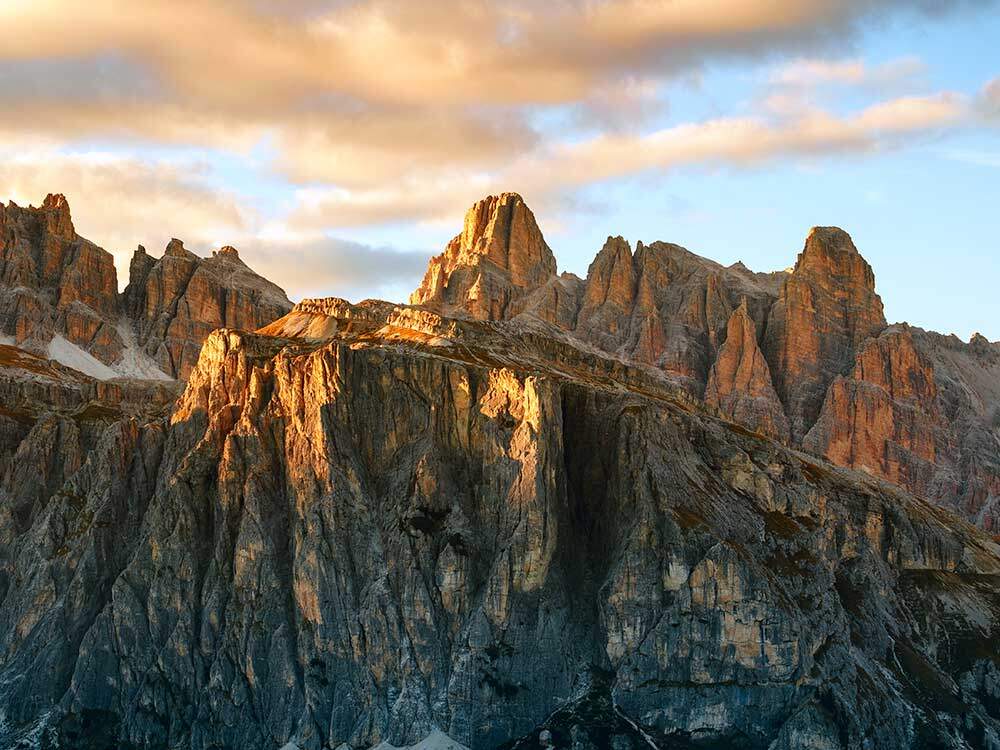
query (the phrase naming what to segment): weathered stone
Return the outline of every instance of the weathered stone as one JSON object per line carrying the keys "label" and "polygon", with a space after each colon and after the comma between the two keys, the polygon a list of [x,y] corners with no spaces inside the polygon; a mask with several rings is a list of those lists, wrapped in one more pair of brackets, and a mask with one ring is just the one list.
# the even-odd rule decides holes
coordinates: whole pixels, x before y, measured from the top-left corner
{"label": "weathered stone", "polygon": [[117,277],[111,254],[77,235],[72,222],[68,203],[62,195],[48,195],[40,208],[21,208],[12,203],[0,207],[0,333],[12,337],[20,347],[43,353],[52,337],[58,334],[104,361],[113,361],[120,356],[124,344],[117,330]]}
{"label": "weathered stone", "polygon": [[[124,746],[273,748],[291,741],[301,748],[411,744],[438,728],[469,747],[494,747],[549,727],[565,745],[635,748],[646,734],[659,745],[788,747],[804,737],[814,746],[961,747],[998,730],[986,671],[995,654],[1000,556],[991,538],[885,483],[789,451],[675,401],[676,386],[661,373],[611,360],[512,323],[488,324],[450,320],[424,310],[311,302],[274,326],[281,338],[223,330],[210,335],[169,424],[116,421],[45,502],[33,502],[24,533],[6,536],[6,595],[0,613],[0,683],[9,732],[43,723],[55,737],[78,736],[84,724],[102,725]],[[325,339],[287,336],[306,316],[339,315],[338,324],[308,323],[307,332],[332,331]],[[40,466],[54,453],[40,449],[22,453]],[[935,623],[947,607],[948,631]]]}
{"label": "weathered stone", "polygon": [[135,274],[123,296],[134,324],[139,345],[167,374],[186,380],[197,360],[202,343],[211,331],[223,327],[255,330],[280,317],[292,307],[281,289],[256,274],[243,263],[234,247],[225,247],[208,258],[200,258],[184,248],[182,241],[173,238],[159,261],[152,261],[140,246],[133,257],[131,268]]}
{"label": "weathered stone", "polygon": [[498,196],[490,196],[476,203],[466,214],[463,231],[450,242],[444,252],[432,259],[422,283],[411,296],[410,303],[426,305],[449,314],[463,314],[480,320],[498,320],[511,317],[511,305],[549,282],[556,274],[556,262],[537,225],[534,216],[520,196],[514,193],[504,193]]}
{"label": "weathered stone", "polygon": [[847,233],[835,227],[815,227],[810,233],[793,271],[786,279],[768,320],[765,348],[777,392],[785,404],[794,440],[801,440],[817,418],[827,389],[837,375],[848,373],[853,365],[855,353],[868,338],[877,334],[886,327],[881,300],[875,291],[874,275],[870,266],[861,256]]}
{"label": "weathered stone", "polygon": [[741,303],[729,320],[724,344],[720,347],[717,359],[710,372],[705,395],[705,404],[718,410],[723,416],[767,436],[785,442],[789,437],[788,421],[772,384],[769,368],[757,342],[757,330],[750,317],[745,303]]}

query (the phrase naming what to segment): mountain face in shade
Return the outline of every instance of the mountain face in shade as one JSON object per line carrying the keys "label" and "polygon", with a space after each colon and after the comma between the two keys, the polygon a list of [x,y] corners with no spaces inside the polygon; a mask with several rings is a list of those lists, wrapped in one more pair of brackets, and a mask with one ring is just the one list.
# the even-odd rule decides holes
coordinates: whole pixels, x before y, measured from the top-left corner
{"label": "mountain face in shade", "polygon": [[184,249],[180,240],[172,240],[162,258],[155,260],[139,247],[130,266],[130,282],[122,296],[118,294],[117,277],[111,254],[76,234],[66,198],[50,194],[39,208],[0,205],[0,334],[17,346],[80,367],[89,361],[92,375],[186,378],[196,361],[201,344],[212,330],[226,326],[255,329],[283,315],[292,306],[281,289],[252,272],[239,258],[235,249],[227,247],[203,259]]}
{"label": "mountain face in shade", "polygon": [[111,306],[90,295],[107,262],[72,234],[58,197],[19,219],[2,249],[15,332],[19,310],[44,312],[53,333],[96,358],[102,350],[72,333],[61,310],[78,309],[119,333],[125,351],[172,369],[187,380],[98,379],[11,343],[0,348],[0,747],[72,750],[339,750],[539,747],[540,731],[573,750],[725,749],[982,748],[1000,743],[1000,546],[992,534],[1000,488],[1000,348],[978,337],[968,344],[904,325],[886,326],[870,269],[841,230],[814,229],[793,271],[769,275],[718,265],[675,245],[608,239],[583,279],[562,273],[523,200],[509,193],[475,205],[461,234],[432,263],[412,305],[309,299],[271,320],[284,295],[248,270],[231,248],[201,260],[173,240],[160,260],[137,251],[126,290]]}

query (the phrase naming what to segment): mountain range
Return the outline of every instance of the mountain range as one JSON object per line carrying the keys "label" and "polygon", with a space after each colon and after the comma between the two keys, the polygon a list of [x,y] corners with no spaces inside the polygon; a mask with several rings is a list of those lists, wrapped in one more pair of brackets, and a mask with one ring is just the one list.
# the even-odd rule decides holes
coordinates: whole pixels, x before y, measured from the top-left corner
{"label": "mountain range", "polygon": [[66,198],[51,194],[39,208],[0,205],[0,730],[0,746],[32,748],[246,748],[537,747],[543,729],[571,748],[1000,748],[1000,544],[1000,345],[887,324],[872,269],[843,229],[816,227],[789,271],[757,274],[739,263],[724,267],[673,244],[608,238],[583,278],[563,273],[522,197],[506,192],[477,202],[406,304],[329,298],[290,303],[281,289],[255,274],[229,246],[201,259],[173,239],[159,260],[137,249],[121,294],[110,254],[75,233]]}

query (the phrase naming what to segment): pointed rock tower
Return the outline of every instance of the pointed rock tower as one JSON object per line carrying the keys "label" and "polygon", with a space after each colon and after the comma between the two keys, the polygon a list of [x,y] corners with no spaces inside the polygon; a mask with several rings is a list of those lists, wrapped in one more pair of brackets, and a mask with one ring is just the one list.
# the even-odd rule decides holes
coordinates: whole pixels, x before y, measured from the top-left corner
{"label": "pointed rock tower", "polygon": [[705,395],[706,404],[717,409],[727,418],[767,436],[786,442],[789,436],[789,426],[780,401],[773,387],[769,368],[757,342],[755,322],[750,318],[745,299],[728,320],[726,339],[710,372]]}
{"label": "pointed rock tower", "polygon": [[517,303],[556,278],[556,262],[552,252],[546,243],[532,213],[518,193],[504,193],[480,200],[466,213],[463,231],[450,242],[444,252],[431,260],[422,283],[410,298],[410,303],[429,306],[451,315],[462,315],[482,320],[499,320],[512,317],[520,307]]}
{"label": "pointed rock tower", "polygon": [[837,227],[815,227],[811,231],[792,271],[784,283],[770,314],[764,348],[777,392],[785,405],[791,424],[792,439],[800,441],[818,417],[826,391],[836,376],[852,370],[856,351],[870,337],[876,335],[886,327],[882,301],[875,291],[875,279],[871,267],[859,253],[849,235]]}

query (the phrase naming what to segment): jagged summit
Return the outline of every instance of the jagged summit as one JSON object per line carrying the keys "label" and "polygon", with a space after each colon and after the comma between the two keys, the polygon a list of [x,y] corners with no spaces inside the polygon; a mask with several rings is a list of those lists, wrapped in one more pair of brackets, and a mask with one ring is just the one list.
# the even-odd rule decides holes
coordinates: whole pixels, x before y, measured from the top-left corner
{"label": "jagged summit", "polygon": [[[975,368],[992,367],[988,343],[979,336],[966,345],[956,341],[961,357],[924,334],[914,339],[936,365],[928,369],[896,367],[900,378],[919,371],[942,382],[938,391],[919,391],[918,409],[943,414],[957,405],[963,417],[939,436],[941,448],[929,453],[924,436],[908,428],[912,398],[891,395],[909,393],[906,383],[894,388],[864,379],[846,386],[837,380],[855,373],[856,360],[888,326],[872,269],[846,231],[831,225],[811,228],[793,267],[781,272],[757,274],[739,262],[726,267],[669,242],[630,243],[622,236],[610,235],[589,266],[586,279],[556,276],[556,261],[524,200],[513,192],[480,200],[468,211],[462,232],[430,263],[423,283],[410,299],[443,315],[497,321],[530,321],[631,363],[655,367],[711,408],[756,431],[800,447],[809,435],[809,446],[839,462],[866,469],[949,504],[964,504],[966,514],[987,527],[1000,526],[1000,462],[971,457],[992,454],[993,438],[977,427],[1000,384],[1000,370],[985,377]],[[876,438],[844,445],[844,420],[851,421],[846,430],[866,430]],[[896,356],[906,358],[904,338],[888,338],[882,346],[899,349]],[[888,401],[868,398],[870,387],[890,387]]]}
{"label": "jagged summit", "polygon": [[209,258],[201,258],[185,248],[182,239],[171,239],[161,259],[152,258],[140,244],[130,261],[129,282],[123,294],[118,293],[117,275],[111,254],[75,233],[68,199],[62,194],[48,194],[40,207],[0,206],[0,334],[18,346],[74,366],[95,377],[186,377],[196,360],[202,342],[211,330],[225,325],[253,330],[280,316],[292,306],[281,289],[251,271],[228,246]]}
{"label": "jagged summit", "polygon": [[441,255],[432,258],[422,283],[411,296],[410,302],[462,313],[477,319],[499,319],[509,317],[515,303],[527,293],[543,285],[556,275],[556,259],[546,243],[533,214],[518,193],[503,193],[498,196],[489,196],[477,202],[466,213],[462,232],[451,241]]}

